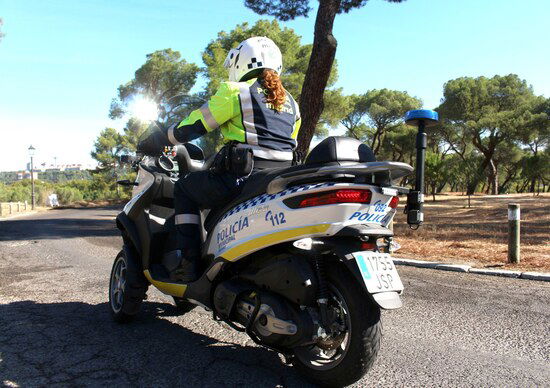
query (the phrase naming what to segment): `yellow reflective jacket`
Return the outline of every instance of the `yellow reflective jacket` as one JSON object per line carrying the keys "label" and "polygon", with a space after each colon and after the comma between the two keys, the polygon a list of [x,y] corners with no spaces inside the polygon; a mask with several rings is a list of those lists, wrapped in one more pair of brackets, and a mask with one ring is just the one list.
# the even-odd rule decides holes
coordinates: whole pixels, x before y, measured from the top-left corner
{"label": "yellow reflective jacket", "polygon": [[194,111],[176,126],[169,130],[168,135],[173,144],[177,144],[195,139],[219,127],[225,142],[234,141],[242,143],[253,150],[255,156],[263,159],[274,160],[292,160],[292,152],[296,147],[296,140],[301,121],[297,103],[288,92],[285,104],[280,110],[275,110],[273,106],[265,101],[265,93],[259,79],[255,78],[244,82],[223,82],[216,93],[211,99],[200,108]]}

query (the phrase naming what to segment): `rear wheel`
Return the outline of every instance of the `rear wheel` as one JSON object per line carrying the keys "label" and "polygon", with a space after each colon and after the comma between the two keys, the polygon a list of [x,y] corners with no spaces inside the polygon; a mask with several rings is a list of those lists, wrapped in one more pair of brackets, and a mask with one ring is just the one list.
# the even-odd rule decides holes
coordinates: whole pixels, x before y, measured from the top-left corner
{"label": "rear wheel", "polygon": [[139,311],[143,300],[145,297],[148,286],[147,282],[136,263],[127,257],[125,250],[121,250],[114,261],[110,277],[109,294],[109,306],[111,314],[114,320],[118,322],[130,322]]}
{"label": "rear wheel", "polygon": [[331,334],[320,337],[316,344],[294,349],[295,354],[293,365],[309,380],[321,386],[345,386],[353,383],[360,379],[371,367],[379,351],[382,334],[380,318],[380,309],[365,293],[361,285],[347,270],[339,266],[327,272],[327,280],[330,297],[327,305],[329,312],[333,318],[332,330]]}

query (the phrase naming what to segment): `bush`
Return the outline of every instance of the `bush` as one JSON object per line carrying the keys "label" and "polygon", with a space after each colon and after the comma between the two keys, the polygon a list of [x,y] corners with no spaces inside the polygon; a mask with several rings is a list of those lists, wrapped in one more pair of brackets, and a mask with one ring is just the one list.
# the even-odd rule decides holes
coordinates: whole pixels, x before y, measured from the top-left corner
{"label": "bush", "polygon": [[[107,177],[96,175],[92,180],[74,180],[63,182],[55,183],[36,180],[35,185],[36,203],[43,206],[48,205],[48,196],[53,193],[57,194],[60,205],[69,205],[81,201],[90,201],[122,200],[130,198],[131,188],[117,187],[112,180]],[[26,201],[31,202],[31,184],[30,180],[23,180],[8,184],[0,183],[0,202],[22,202]],[[123,179],[134,179],[134,176],[130,175],[120,178]]]}
{"label": "bush", "polygon": [[58,187],[55,191],[58,197],[59,203],[62,205],[67,205],[75,203],[75,202],[82,201],[84,198],[83,194],[78,189],[71,187]]}

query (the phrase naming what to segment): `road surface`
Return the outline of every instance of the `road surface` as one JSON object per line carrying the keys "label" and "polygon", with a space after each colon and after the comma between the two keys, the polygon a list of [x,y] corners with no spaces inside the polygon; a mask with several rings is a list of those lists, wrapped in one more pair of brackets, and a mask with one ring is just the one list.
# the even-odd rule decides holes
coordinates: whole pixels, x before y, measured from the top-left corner
{"label": "road surface", "polygon": [[[113,220],[117,210],[112,208],[57,210],[0,222],[0,386],[37,386],[54,384],[64,386],[209,386],[300,387],[308,385],[291,367],[284,365],[275,353],[256,346],[246,335],[234,332],[221,323],[214,322],[199,308],[184,316],[177,316],[170,299],[151,288],[139,318],[128,326],[111,322],[106,302],[110,267],[121,243]],[[381,353],[373,368],[356,386],[548,386],[550,379],[550,284],[541,282],[438,271],[408,267],[399,267],[405,286],[404,307],[397,311],[383,313],[384,335]]]}

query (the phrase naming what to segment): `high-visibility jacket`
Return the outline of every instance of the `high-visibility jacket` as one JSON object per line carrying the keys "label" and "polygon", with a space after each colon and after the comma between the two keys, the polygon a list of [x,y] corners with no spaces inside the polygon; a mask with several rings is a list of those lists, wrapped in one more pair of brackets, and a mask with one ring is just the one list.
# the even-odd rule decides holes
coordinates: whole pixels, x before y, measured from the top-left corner
{"label": "high-visibility jacket", "polygon": [[170,128],[167,134],[172,143],[177,144],[195,139],[219,127],[225,142],[235,141],[243,143],[242,147],[248,147],[252,149],[255,157],[268,160],[285,161],[292,160],[292,152],[297,146],[296,140],[301,121],[297,103],[288,92],[285,104],[280,110],[275,110],[271,104],[266,102],[266,97],[263,87],[257,78],[242,82],[223,82],[214,96],[200,108],[194,111],[176,126]]}

